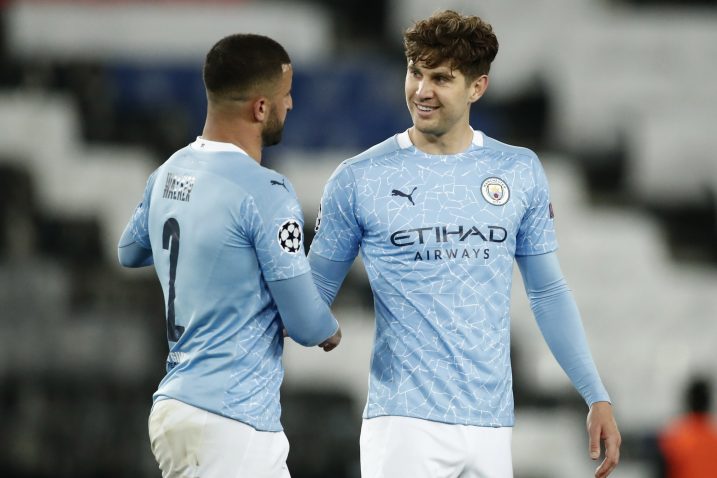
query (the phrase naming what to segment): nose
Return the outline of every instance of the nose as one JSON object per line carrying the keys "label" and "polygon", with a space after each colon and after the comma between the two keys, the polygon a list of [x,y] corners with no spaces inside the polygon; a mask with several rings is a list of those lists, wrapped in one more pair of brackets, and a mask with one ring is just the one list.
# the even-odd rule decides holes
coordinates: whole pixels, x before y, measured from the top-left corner
{"label": "nose", "polygon": [[432,96],[432,89],[429,81],[424,78],[419,81],[417,87],[416,93],[419,98],[427,98]]}
{"label": "nose", "polygon": [[286,105],[287,111],[290,111],[293,107],[293,99],[291,95],[289,95],[286,101]]}

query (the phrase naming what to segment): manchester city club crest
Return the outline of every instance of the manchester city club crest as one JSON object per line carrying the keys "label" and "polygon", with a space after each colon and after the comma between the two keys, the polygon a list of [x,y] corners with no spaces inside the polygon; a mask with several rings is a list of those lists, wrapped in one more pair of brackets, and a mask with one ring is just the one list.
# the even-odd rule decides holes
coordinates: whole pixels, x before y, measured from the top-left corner
{"label": "manchester city club crest", "polygon": [[495,177],[491,177],[484,180],[481,186],[482,197],[489,203],[498,206],[502,206],[508,202],[510,195],[510,191],[506,183],[502,179]]}

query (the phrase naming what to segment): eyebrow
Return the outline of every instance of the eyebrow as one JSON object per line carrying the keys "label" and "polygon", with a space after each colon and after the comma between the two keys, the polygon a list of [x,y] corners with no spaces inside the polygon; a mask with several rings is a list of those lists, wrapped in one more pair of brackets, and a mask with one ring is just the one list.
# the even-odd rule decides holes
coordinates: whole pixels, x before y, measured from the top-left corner
{"label": "eyebrow", "polygon": [[[414,62],[408,65],[409,69],[413,71],[421,71],[426,74],[429,74],[433,76],[437,76],[439,75],[443,76],[447,76],[451,78],[456,78],[453,72],[454,70],[447,67],[439,67],[438,69],[426,68],[428,67],[423,68],[419,67]],[[431,71],[424,71],[429,70]]]}

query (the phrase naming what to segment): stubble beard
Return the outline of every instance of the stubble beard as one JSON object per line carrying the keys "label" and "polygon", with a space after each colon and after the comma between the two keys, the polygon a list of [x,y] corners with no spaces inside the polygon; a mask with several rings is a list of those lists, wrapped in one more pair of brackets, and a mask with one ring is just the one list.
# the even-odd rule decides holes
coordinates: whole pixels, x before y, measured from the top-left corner
{"label": "stubble beard", "polygon": [[281,142],[284,124],[280,122],[275,110],[272,108],[266,125],[262,131],[261,137],[263,147],[273,146]]}

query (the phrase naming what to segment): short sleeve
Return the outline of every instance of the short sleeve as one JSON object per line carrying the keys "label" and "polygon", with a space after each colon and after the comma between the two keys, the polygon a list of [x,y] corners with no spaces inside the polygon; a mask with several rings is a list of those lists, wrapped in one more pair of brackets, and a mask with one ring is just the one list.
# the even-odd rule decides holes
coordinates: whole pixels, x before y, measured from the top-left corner
{"label": "short sleeve", "polygon": [[255,194],[248,199],[246,214],[251,215],[252,219],[249,223],[249,233],[254,246],[259,264],[265,279],[269,281],[288,279],[309,272],[310,268],[305,253],[303,231],[304,221],[301,209],[293,189],[289,187],[279,188],[268,189],[265,194]]}
{"label": "short sleeve", "polygon": [[355,181],[348,166],[345,162],[337,169],[329,180],[324,190],[316,226],[317,233],[311,245],[311,252],[327,259],[337,261],[353,260],[357,255],[362,236],[362,229],[356,216],[356,192]]}
{"label": "short sleeve", "polygon": [[554,251],[558,248],[555,232],[552,206],[550,200],[549,186],[545,173],[537,157],[532,155],[532,173],[530,177],[531,183],[525,187],[529,192],[528,207],[519,228],[516,245],[516,255],[536,255]]}
{"label": "short sleeve", "polygon": [[129,222],[129,231],[139,245],[147,249],[151,249],[149,233],[149,211],[151,194],[154,186],[157,170],[150,175],[147,181],[143,195],[142,201],[137,206]]}

